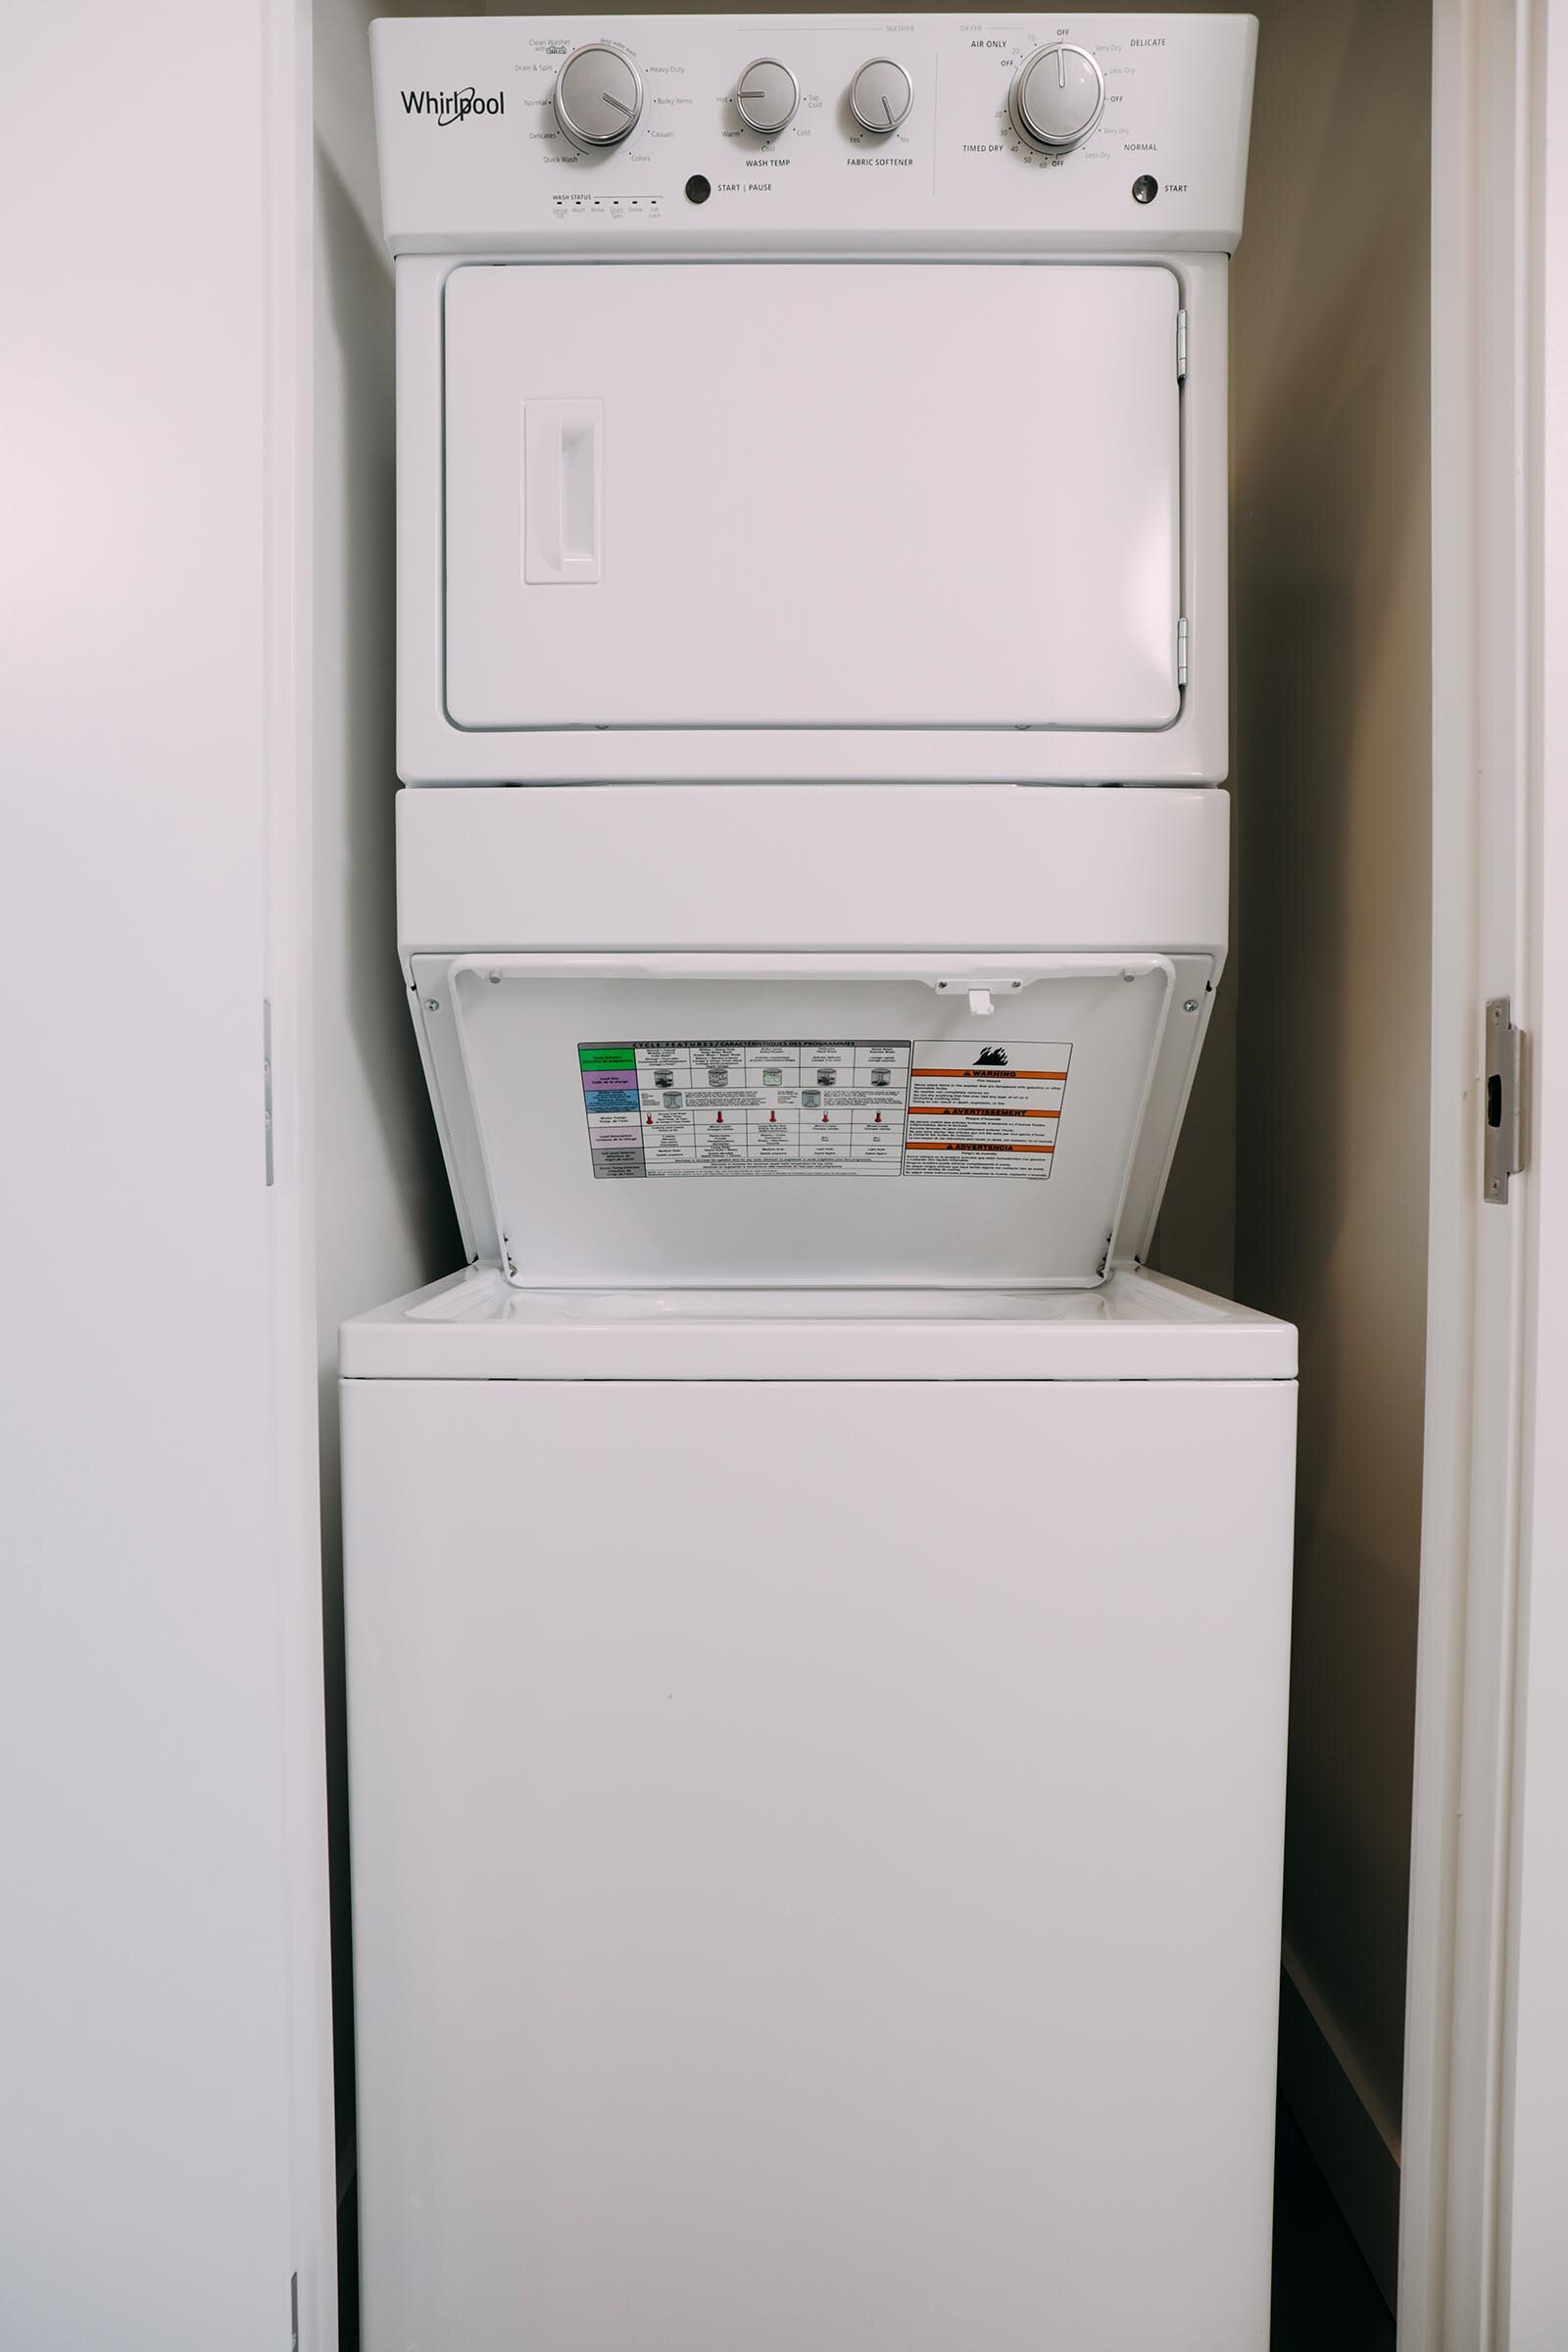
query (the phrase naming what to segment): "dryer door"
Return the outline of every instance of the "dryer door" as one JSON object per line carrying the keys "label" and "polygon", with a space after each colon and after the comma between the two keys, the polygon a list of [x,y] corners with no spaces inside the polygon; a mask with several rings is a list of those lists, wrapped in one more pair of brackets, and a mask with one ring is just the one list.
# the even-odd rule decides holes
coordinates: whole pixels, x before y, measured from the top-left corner
{"label": "dryer door", "polygon": [[1176,278],[1164,267],[1022,264],[708,264],[460,266],[446,284],[446,694],[450,718],[470,729],[774,727],[1159,729],[1177,717],[1180,483]]}

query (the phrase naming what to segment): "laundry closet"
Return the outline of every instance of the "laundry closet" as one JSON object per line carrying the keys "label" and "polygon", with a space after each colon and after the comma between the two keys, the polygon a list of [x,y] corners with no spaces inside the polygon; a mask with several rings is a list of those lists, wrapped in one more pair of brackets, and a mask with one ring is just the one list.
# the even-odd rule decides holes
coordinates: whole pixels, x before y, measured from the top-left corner
{"label": "laundry closet", "polygon": [[[359,2079],[339,2066],[345,2211],[358,2214],[368,2344],[447,2319],[618,2343],[590,2250],[620,2244],[673,2329],[703,2230],[728,2242],[742,2297],[810,2180],[835,2212],[920,2137],[919,2095],[972,2136],[916,2164],[854,2255],[804,2252],[778,2320],[794,2341],[826,2279],[908,2343],[974,2286],[961,2253],[900,2262],[924,2200],[972,2193],[999,2325],[1148,2329],[1136,2277],[1106,2305],[1095,2119],[1124,2132],[1113,2180],[1139,2212],[1164,2208],[1200,2341],[1252,2342],[1266,2307],[1278,1828],[1288,1626],[1293,1667],[1281,2038],[1284,2095],[1387,2294],[1394,2280],[1423,1355],[1429,688],[1426,535],[1427,23],[1420,9],[1272,9],[1247,20],[1092,18],[1071,25],[698,19],[381,24],[377,175],[366,9],[318,8],[317,1111],[338,2043],[350,2020],[347,1759],[352,1756]],[[997,2219],[1054,2096],[1053,2285],[1034,2306],[1027,2205],[1014,2240]],[[1068,1912],[977,1856],[982,1827],[1021,1852],[1045,1788]],[[1062,2028],[1031,2056],[987,1952],[1034,1974],[1050,1948]],[[993,2007],[991,2043],[916,2088],[944,2001]],[[349,1441],[348,1731],[336,1648],[339,1412]],[[1072,1560],[1096,1562],[1076,1653],[1051,1640]],[[835,1967],[904,1978],[908,2048],[868,1977],[858,2012]],[[726,2005],[743,1985],[779,2009],[769,2062]],[[1207,2095],[1220,2119],[1185,2166],[1163,2132]],[[520,1512],[563,1582],[514,1586]],[[880,1719],[876,1794],[856,1792],[857,1739]],[[554,2164],[567,2117],[581,2136],[580,2202]],[[930,1740],[931,1708],[975,1707],[972,1738]],[[716,1854],[748,1852],[754,1875],[703,1886]],[[660,1851],[685,1892],[671,1910],[647,1875]],[[1007,1695],[1006,1625],[1035,1663]],[[680,2178],[676,2118],[707,2187]]]}
{"label": "laundry closet", "polygon": [[503,2344],[563,2352],[1387,2347],[1537,2350],[1568,2327],[1568,1843],[1558,1167],[1564,718],[1568,36],[1536,0],[1257,0],[1256,12],[535,14],[400,0],[66,0],[14,14],[0,87],[13,318],[1,466],[8,1042],[6,1401],[0,1411],[3,2340],[44,2352],[240,2352]]}

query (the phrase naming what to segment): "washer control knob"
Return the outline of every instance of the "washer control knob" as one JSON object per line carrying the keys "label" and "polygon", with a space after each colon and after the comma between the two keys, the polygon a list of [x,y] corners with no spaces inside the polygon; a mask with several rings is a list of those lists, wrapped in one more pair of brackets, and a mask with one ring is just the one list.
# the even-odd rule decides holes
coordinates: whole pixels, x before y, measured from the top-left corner
{"label": "washer control knob", "polygon": [[773,58],[756,59],[738,78],[735,97],[736,109],[746,126],[762,137],[775,137],[787,127],[798,109],[800,93],[796,77],[788,67]]}
{"label": "washer control knob", "polygon": [[552,100],[559,127],[575,146],[586,151],[604,151],[617,146],[635,130],[643,106],[643,84],[635,67],[625,53],[601,42],[580,47],[565,59],[557,76]]}
{"label": "washer control knob", "polygon": [[906,68],[890,58],[874,58],[861,65],[852,80],[849,95],[850,108],[857,124],[869,135],[885,137],[898,130],[908,118],[913,102],[912,81]]}
{"label": "washer control knob", "polygon": [[1072,44],[1055,44],[1035,51],[1019,69],[1009,92],[1008,109],[1013,127],[1028,144],[1047,152],[1065,153],[1088,139],[1101,121],[1105,99],[1103,76],[1093,54]]}

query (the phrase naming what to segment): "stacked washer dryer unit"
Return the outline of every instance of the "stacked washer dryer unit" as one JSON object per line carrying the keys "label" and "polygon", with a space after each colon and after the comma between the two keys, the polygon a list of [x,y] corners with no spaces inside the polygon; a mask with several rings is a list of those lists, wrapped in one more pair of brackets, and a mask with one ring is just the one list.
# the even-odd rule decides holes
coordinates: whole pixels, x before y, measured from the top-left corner
{"label": "stacked washer dryer unit", "polygon": [[392,21],[374,28],[375,96],[399,318],[399,926],[408,989],[470,1264],[345,1329],[343,1383],[365,2333],[368,2349],[507,2345],[548,2352],[970,2352],[977,2346],[1262,2352],[1265,2345],[1295,1406],[1294,1333],[1142,1270],[1227,943],[1226,273],[1241,223],[1255,27],[1250,18],[712,19]]}

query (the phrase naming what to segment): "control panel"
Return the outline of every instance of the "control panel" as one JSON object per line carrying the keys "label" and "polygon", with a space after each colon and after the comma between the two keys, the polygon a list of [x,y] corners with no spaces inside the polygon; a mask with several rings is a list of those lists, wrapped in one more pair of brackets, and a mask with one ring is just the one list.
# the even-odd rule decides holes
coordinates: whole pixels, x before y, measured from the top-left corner
{"label": "control panel", "polygon": [[1099,15],[983,20],[712,17],[393,19],[371,27],[384,222],[394,253],[919,250],[1231,251],[1240,236],[1256,28],[1250,16]]}

